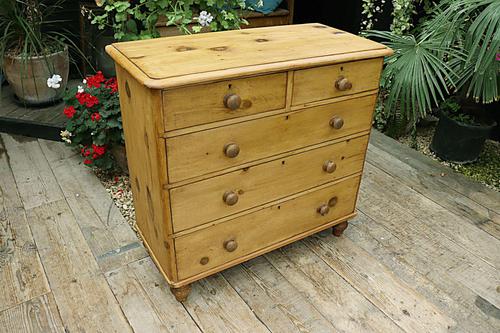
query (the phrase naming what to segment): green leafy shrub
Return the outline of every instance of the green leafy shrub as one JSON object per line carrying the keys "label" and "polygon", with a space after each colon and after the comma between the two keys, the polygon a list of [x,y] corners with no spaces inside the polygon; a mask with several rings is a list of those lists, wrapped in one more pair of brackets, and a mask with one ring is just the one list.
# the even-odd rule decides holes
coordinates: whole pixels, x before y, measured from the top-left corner
{"label": "green leafy shrub", "polygon": [[115,78],[105,79],[101,72],[98,73],[83,80],[83,85],[68,90],[64,99],[66,104],[64,113],[68,119],[65,130],[61,132],[61,137],[67,144],[79,150],[83,158],[83,163],[88,166],[108,170],[114,168],[114,161],[110,150],[114,145],[124,144],[118,91]]}
{"label": "green leafy shrub", "polygon": [[[114,38],[118,41],[144,39],[159,37],[157,25],[160,20],[164,20],[166,26],[176,26],[185,33],[200,32],[205,26],[212,31],[235,29],[248,22],[241,17],[241,9],[245,9],[245,0],[139,0],[132,2],[120,0],[100,0],[95,2],[105,10],[102,14],[88,13],[92,23],[97,25],[100,30],[110,26],[114,32]],[[191,31],[188,27],[194,23]]]}

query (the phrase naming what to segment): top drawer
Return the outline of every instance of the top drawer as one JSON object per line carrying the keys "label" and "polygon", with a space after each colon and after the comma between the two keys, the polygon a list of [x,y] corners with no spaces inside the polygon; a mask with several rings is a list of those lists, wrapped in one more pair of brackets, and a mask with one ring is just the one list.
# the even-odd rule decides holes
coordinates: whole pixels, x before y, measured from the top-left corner
{"label": "top drawer", "polygon": [[283,73],[232,80],[163,91],[163,107],[165,126],[166,131],[233,118],[284,108],[286,96],[287,74]]}
{"label": "top drawer", "polygon": [[383,60],[381,57],[377,59],[373,59],[313,68],[295,71],[293,81],[293,94],[292,105],[299,105],[311,102],[323,100],[370,90],[377,89],[379,85],[379,79],[381,72]]}

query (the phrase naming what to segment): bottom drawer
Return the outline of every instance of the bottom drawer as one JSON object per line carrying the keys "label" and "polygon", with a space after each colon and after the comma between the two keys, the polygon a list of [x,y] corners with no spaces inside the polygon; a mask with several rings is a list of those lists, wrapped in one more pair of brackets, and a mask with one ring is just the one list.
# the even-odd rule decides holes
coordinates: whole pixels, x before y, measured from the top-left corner
{"label": "bottom drawer", "polygon": [[[176,238],[175,243],[177,262],[178,276],[180,280],[185,279],[246,255],[329,222],[350,214],[354,212],[360,176],[355,176],[335,183],[319,187],[318,189],[246,215],[241,216],[189,234]],[[323,216],[318,212],[323,205]]]}

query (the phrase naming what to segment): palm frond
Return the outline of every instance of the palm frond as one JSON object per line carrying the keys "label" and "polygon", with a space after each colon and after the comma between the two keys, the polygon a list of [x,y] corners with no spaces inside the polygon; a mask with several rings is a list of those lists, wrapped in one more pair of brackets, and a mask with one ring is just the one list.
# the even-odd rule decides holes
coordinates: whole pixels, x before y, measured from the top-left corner
{"label": "palm frond", "polygon": [[[496,60],[496,56],[500,51],[500,1],[496,0],[443,0],[439,8],[439,12],[427,25],[426,30],[443,43],[449,45],[453,44],[462,47],[467,56],[461,64],[460,73],[461,79],[458,86],[465,89],[466,95],[481,103],[489,103],[500,99],[500,84],[499,79],[500,63]],[[435,32],[443,30],[443,26],[447,29],[441,35]]]}
{"label": "palm frond", "polygon": [[385,106],[390,115],[395,114],[398,109],[407,120],[414,124],[420,118],[425,117],[426,113],[435,106],[449,94],[450,89],[454,89],[459,78],[456,68],[442,61],[441,54],[452,55],[459,58],[464,56],[459,49],[444,45],[425,34],[417,36],[400,36],[390,32],[368,31],[366,36],[376,38],[394,50],[394,54],[386,59],[386,64],[383,74],[383,81],[388,92]]}

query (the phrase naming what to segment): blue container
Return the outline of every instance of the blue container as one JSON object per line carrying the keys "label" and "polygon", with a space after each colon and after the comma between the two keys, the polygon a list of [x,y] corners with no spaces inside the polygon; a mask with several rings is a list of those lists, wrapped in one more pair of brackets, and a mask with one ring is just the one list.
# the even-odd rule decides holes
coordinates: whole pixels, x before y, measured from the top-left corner
{"label": "blue container", "polygon": [[257,0],[246,0],[245,2],[247,6],[250,6],[254,12],[255,11],[260,12],[264,14],[268,14],[274,11],[280,4],[283,0],[263,0],[263,5],[259,7],[259,6],[256,5],[261,1]]}

